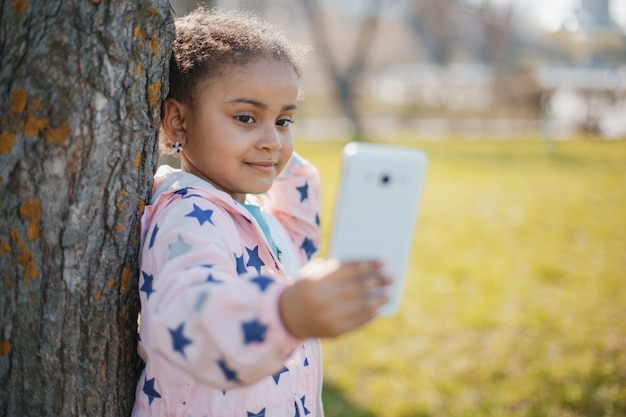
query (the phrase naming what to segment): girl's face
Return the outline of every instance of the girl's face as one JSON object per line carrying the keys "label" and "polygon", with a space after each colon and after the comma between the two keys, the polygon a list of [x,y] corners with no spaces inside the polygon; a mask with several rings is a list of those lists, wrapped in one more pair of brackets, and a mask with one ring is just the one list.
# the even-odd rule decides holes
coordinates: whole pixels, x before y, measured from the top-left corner
{"label": "girl's face", "polygon": [[299,78],[292,65],[269,58],[264,58],[247,64],[229,69],[221,76],[202,85],[193,106],[183,106],[184,148],[181,157],[183,170],[190,172],[228,193],[238,202],[243,203],[247,193],[260,194],[268,190],[289,159],[293,151],[293,139],[291,126],[296,108],[299,88]]}

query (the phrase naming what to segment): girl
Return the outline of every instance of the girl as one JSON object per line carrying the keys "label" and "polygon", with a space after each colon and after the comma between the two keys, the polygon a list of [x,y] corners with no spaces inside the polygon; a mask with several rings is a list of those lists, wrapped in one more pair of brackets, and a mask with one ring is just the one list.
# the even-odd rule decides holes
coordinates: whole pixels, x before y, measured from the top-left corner
{"label": "girl", "polygon": [[377,308],[389,300],[378,289],[389,284],[378,262],[340,263],[334,260],[310,260],[320,245],[319,212],[319,177],[316,169],[293,152],[292,124],[297,106],[300,75],[299,55],[285,40],[259,19],[238,14],[200,9],[176,21],[177,34],[171,59],[169,95],[163,106],[162,132],[165,140],[180,154],[182,171],[163,166],[157,171],[152,199],[142,218],[142,245],[140,259],[141,322],[139,352],[146,365],[138,382],[133,416],[239,416],[323,416],[321,397],[321,357],[318,337],[333,337],[359,327],[375,317]]}

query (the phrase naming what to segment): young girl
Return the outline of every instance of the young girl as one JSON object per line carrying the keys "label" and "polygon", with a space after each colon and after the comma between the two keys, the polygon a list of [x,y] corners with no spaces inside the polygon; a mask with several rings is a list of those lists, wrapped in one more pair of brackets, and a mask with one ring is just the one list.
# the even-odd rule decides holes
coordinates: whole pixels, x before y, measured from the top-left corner
{"label": "young girl", "polygon": [[300,66],[298,54],[272,29],[255,18],[238,14],[200,9],[176,21],[177,34],[171,62],[169,95],[163,106],[162,133],[171,146],[180,154],[182,171],[163,166],[157,171],[152,199],[142,218],[142,245],[140,257],[141,318],[139,352],[146,364],[138,383],[133,416],[238,416],[322,416],[320,337],[333,337],[359,327],[374,318],[378,307],[389,300],[377,290],[389,283],[378,262],[340,263],[334,260],[311,260],[320,244],[318,171],[293,152],[292,126],[299,92]]}

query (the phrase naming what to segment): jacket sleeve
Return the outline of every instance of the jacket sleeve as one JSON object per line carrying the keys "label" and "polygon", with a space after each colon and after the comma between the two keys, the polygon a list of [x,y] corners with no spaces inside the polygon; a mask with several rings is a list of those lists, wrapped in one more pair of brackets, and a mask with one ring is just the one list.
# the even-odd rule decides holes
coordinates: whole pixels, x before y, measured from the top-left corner
{"label": "jacket sleeve", "polygon": [[319,172],[312,164],[294,152],[290,160],[269,191],[262,196],[263,206],[277,218],[290,235],[291,239],[298,251],[300,261],[304,264],[317,253],[321,244],[320,216],[321,198],[321,189]]}
{"label": "jacket sleeve", "polygon": [[168,205],[156,214],[146,213],[141,221],[146,223],[140,261],[141,333],[141,350],[144,356],[157,355],[202,382],[218,389],[228,389],[256,382],[279,371],[289,354],[302,342],[292,337],[284,327],[278,309],[279,301],[284,285],[267,276],[263,276],[256,268],[255,248],[248,248],[241,243],[239,233],[231,217],[209,200],[191,195],[181,198],[170,196],[175,201],[164,203],[165,195],[156,204]]}

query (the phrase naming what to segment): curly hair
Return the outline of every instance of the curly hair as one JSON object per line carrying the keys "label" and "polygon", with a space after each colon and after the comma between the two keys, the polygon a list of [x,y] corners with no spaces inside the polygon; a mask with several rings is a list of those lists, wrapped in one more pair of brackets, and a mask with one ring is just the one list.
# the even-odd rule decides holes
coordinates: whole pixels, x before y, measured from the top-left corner
{"label": "curly hair", "polygon": [[200,7],[186,15],[175,20],[176,30],[176,37],[173,43],[169,75],[170,85],[168,98],[174,98],[189,105],[194,105],[194,96],[200,84],[220,76],[236,65],[244,65],[255,60],[269,57],[292,65],[298,76],[302,76],[302,60],[304,49],[293,43],[289,43],[283,35],[268,23],[256,16],[238,11],[230,11]]}

